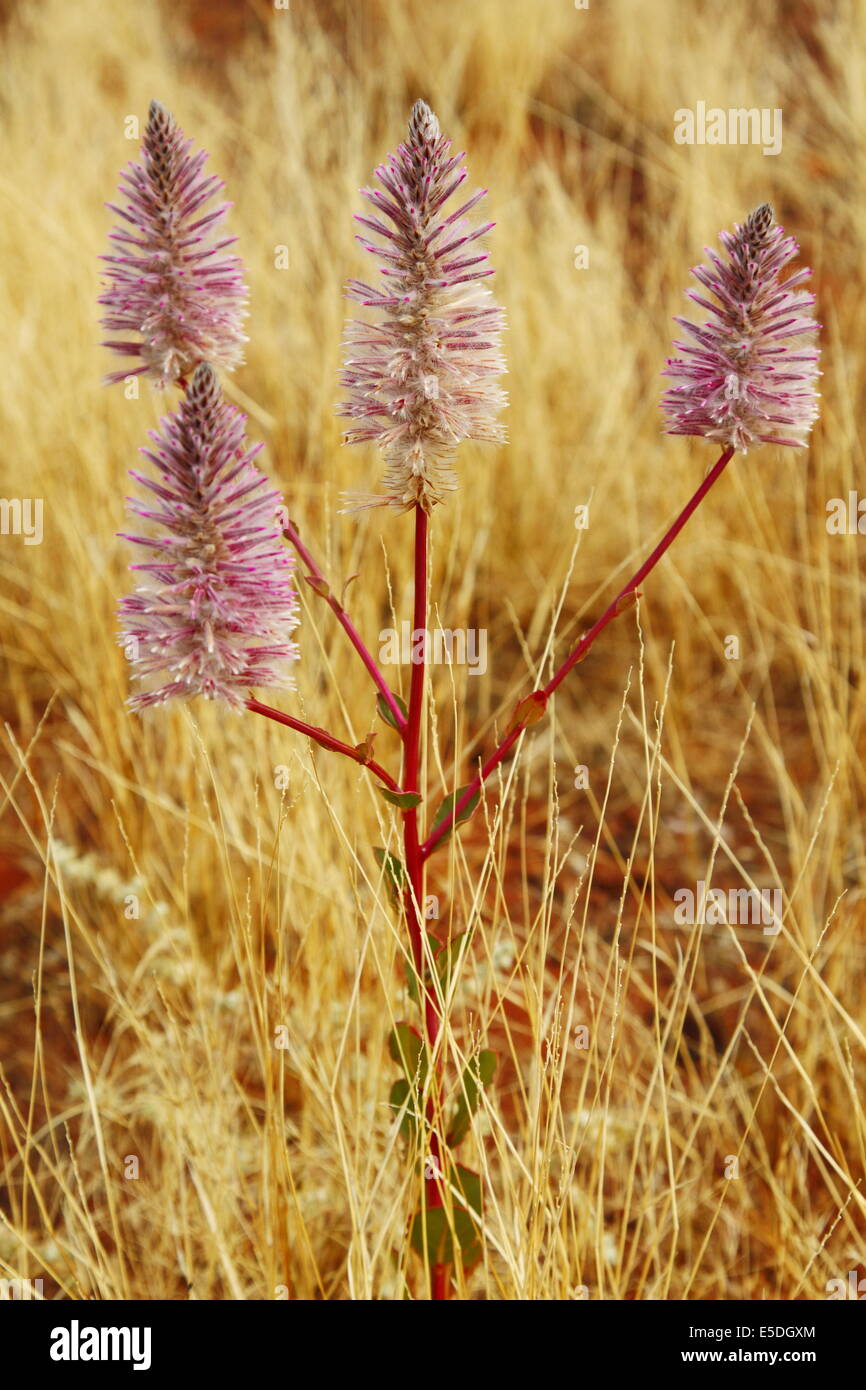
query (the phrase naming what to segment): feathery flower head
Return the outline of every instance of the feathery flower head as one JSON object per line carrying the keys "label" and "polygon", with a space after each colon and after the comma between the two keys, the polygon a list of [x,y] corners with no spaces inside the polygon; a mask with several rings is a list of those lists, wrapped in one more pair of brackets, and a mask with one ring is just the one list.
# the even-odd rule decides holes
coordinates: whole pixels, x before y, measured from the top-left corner
{"label": "feathery flower head", "polygon": [[772,208],[764,203],[731,233],[723,230],[719,235],[728,260],[707,249],[712,268],[698,266],[691,272],[719,303],[714,304],[692,289],[686,293],[710,314],[702,327],[682,318],[675,319],[695,341],[673,343],[683,356],[668,360],[665,375],[676,383],[663,397],[667,433],[705,436],[742,452],[761,442],[803,448],[818,412],[816,384],[819,352],[812,339],[819,327],[809,312],[816,296],[798,288],[812,273],[804,267],[782,281],[779,273],[799,253],[798,243],[776,224]]}
{"label": "feathery flower head", "polygon": [[251,687],[292,687],[291,668],[298,649],[286,639],[297,624],[297,599],[291,581],[294,559],[283,544],[277,513],[282,498],[252,461],[262,445],[247,448],[244,416],[224,401],[215,375],[209,364],[200,364],[177,410],[150,433],[155,448],[141,450],[157,470],[156,480],[134,471],[130,473],[156,500],[148,505],[129,498],[132,513],[155,525],[161,535],[123,537],[153,553],[153,560],[130,567],[148,576],[145,585],[121,601],[122,645],[130,649],[138,677],[162,676],[164,682],[132,697],[130,704],[139,709],[176,697],[220,698],[240,709]]}
{"label": "feathery flower head", "polygon": [[505,317],[481,282],[494,272],[482,267],[489,256],[475,244],[494,225],[491,221],[473,229],[464,216],[484,197],[484,189],[447,215],[444,207],[468,176],[460,155],[454,157],[432,110],[421,100],[413,106],[406,141],[375,172],[381,188],[361,190],[375,214],[355,219],[379,240],[357,239],[379,262],[384,283],[377,288],[353,279],[347,283],[346,296],[382,314],[377,322],[350,321],[345,332],[346,354],[341,380],[349,395],[338,413],[359,422],[346,431],[345,442],[377,441],[387,463],[383,495],[350,496],[347,510],[390,505],[404,512],[418,503],[428,514],[458,484],[450,464],[459,443],[466,439],[500,442],[506,437],[497,417],[507,398],[495,380],[506,370],[499,343]]}
{"label": "feathery flower head", "polygon": [[139,362],[106,377],[107,384],[121,381],[130,375],[148,374],[161,388],[189,375],[198,362],[206,361],[230,371],[241,362],[245,339],[242,330],[247,294],[240,258],[221,254],[237,237],[213,238],[231,205],[226,202],[206,213],[203,208],[224,185],[216,176],[203,174],[207,152],[190,153],[192,146],[165,107],[153,100],[142,144],[141,162],[131,162],[121,176],[120,190],[126,205],[107,204],[124,222],[109,234],[115,253],[100,258],[108,263],[107,287],[99,302],[107,308],[101,324],[108,333],[131,333],[133,338],[109,339],[102,345]]}

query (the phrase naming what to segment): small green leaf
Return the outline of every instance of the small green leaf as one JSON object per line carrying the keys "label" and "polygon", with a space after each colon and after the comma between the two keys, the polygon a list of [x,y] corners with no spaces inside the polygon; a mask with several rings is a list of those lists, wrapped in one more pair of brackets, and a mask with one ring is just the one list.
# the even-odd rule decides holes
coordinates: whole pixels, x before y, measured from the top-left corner
{"label": "small green leaf", "polygon": [[317,594],[326,599],[330,598],[331,594],[330,586],[324,579],[318,576],[308,575],[303,575],[305,581]]}
{"label": "small green leaf", "polygon": [[462,1077],[460,1094],[446,1138],[446,1142],[449,1148],[456,1147],[465,1137],[469,1129],[471,1118],[478,1106],[481,1090],[493,1079],[498,1063],[497,1054],[488,1050],[483,1050],[467,1065]]}
{"label": "small green leaf", "polygon": [[391,1030],[388,1040],[389,1052],[393,1060],[399,1064],[406,1078],[414,1083],[417,1078],[423,1081],[426,1074],[426,1058],[424,1044],[420,1034],[408,1023],[400,1022]]}
{"label": "small green leaf", "polygon": [[343,586],[341,592],[340,601],[339,605],[341,609],[345,609],[345,598],[346,592],[352,582],[358,578],[360,574],[356,573],[348,577]]}
{"label": "small green leaf", "polygon": [[358,756],[360,762],[365,765],[372,761],[374,752],[373,745],[376,734],[371,732],[364,741],[354,746],[353,750]]}
{"label": "small green leaf", "polygon": [[381,847],[375,847],[373,852],[379,866],[384,869],[389,893],[392,901],[396,903],[405,886],[405,872],[401,861]]}
{"label": "small green leaf", "polygon": [[411,1096],[409,1107],[400,1124],[400,1130],[407,1138],[415,1130],[422,1110],[420,1096],[427,1073],[427,1058],[425,1045],[418,1031],[406,1022],[399,1022],[389,1034],[388,1045],[390,1056],[401,1068],[405,1075],[392,1086],[389,1099],[392,1108],[399,1111]]}
{"label": "small green leaf", "polygon": [[435,832],[443,822],[447,823],[448,828],[442,840],[442,844],[446,840],[456,824],[460,824],[470,818],[477,806],[479,798],[479,791],[475,792],[471,799],[458,815],[455,823],[454,812],[455,806],[460,800],[468,789],[468,783],[447,796],[439,808],[434,818],[431,828],[431,834]]}
{"label": "small green leaf", "polygon": [[420,1007],[420,997],[419,978],[414,966],[414,962],[407,962],[406,967],[406,980],[407,992],[414,1003]]}
{"label": "small green leaf", "polygon": [[642,596],[639,590],[629,590],[618,597],[616,605],[616,614],[619,615],[636,605],[638,600]]}
{"label": "small green leaf", "polygon": [[[388,724],[395,729],[399,727],[391,708],[382,693],[377,696],[377,709],[382,719]],[[406,705],[400,696],[393,694],[393,699],[404,718],[408,720],[408,710]]]}
{"label": "small green leaf", "polygon": [[510,734],[520,727],[527,727],[541,720],[545,713],[547,704],[547,697],[544,690],[533,692],[517,704],[513,713],[511,722],[506,731],[506,735]]}
{"label": "small green leaf", "polygon": [[439,976],[443,994],[446,994],[458,960],[469,935],[469,931],[464,931],[451,938],[436,955],[436,965]]}
{"label": "small green leaf", "polygon": [[392,1086],[389,1097],[389,1104],[398,1116],[406,1105],[406,1109],[399,1126],[400,1133],[407,1138],[411,1138],[416,1131],[418,1121],[417,1106],[410,1101],[407,1106],[407,1102],[413,1093],[417,1095],[414,1088],[404,1076],[398,1079]]}
{"label": "small green leaf", "polygon": [[482,1252],[478,1222],[482,1213],[481,1175],[455,1164],[449,1171],[450,1184],[456,1189],[460,1197],[451,1192],[446,1195],[446,1201],[454,1202],[451,1220],[445,1207],[428,1207],[414,1213],[410,1229],[410,1244],[422,1258],[426,1257],[429,1265],[455,1263],[457,1255],[456,1245],[460,1246],[459,1257],[465,1270],[480,1259]]}
{"label": "small green leaf", "polygon": [[378,788],[385,800],[403,810],[413,809],[421,804],[422,798],[421,793],[413,792],[398,793],[377,783]]}

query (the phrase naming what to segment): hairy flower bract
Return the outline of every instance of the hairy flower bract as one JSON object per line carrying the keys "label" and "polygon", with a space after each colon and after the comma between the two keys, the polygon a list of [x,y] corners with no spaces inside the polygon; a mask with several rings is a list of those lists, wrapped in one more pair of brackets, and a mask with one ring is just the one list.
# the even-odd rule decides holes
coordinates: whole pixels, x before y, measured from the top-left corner
{"label": "hairy flower bract", "polygon": [[127,376],[146,374],[161,387],[187,377],[200,361],[231,371],[242,360],[244,339],[242,330],[247,294],[240,258],[222,253],[237,240],[234,236],[214,237],[230,206],[226,202],[207,212],[202,211],[224,184],[215,176],[203,174],[207,152],[192,153],[192,140],[187,140],[169,112],[156,100],[151,104],[139,162],[131,162],[120,178],[124,205],[107,204],[125,224],[112,230],[113,254],[101,258],[108,264],[107,287],[99,301],[106,309],[101,325],[107,332],[133,335],[105,340],[103,346],[134,361],[105,378],[110,383],[126,380]]}
{"label": "hairy flower bract", "polygon": [[356,421],[345,436],[347,442],[375,441],[382,448],[387,466],[382,495],[352,496],[349,508],[389,505],[405,511],[417,504],[429,513],[457,483],[450,461],[462,440],[502,441],[505,434],[498,417],[506,396],[495,380],[506,370],[499,345],[505,317],[482,282],[493,273],[477,241],[494,225],[489,222],[473,228],[465,218],[485,194],[483,189],[448,214],[445,207],[468,176],[459,156],[449,155],[451,142],[442,136],[437,118],[421,100],[412,109],[407,140],[375,173],[381,188],[362,190],[374,213],[356,219],[377,241],[361,235],[357,240],[381,263],[379,287],[351,279],[346,295],[380,314],[376,322],[353,321],[347,326],[345,364],[341,379],[349,397],[339,413]]}
{"label": "hairy flower bract", "polygon": [[768,204],[762,204],[732,233],[724,231],[719,235],[727,259],[707,250],[711,265],[694,268],[692,274],[717,302],[713,303],[694,289],[686,293],[710,315],[702,326],[680,317],[676,320],[693,341],[675,341],[680,357],[668,360],[664,374],[676,383],[663,397],[667,433],[704,436],[742,452],[759,443],[803,447],[817,414],[818,350],[812,342],[819,326],[809,313],[815,296],[799,288],[812,272],[804,267],[783,280],[780,273],[800,250],[794,238],[785,236]]}
{"label": "hairy flower bract", "polygon": [[215,374],[208,364],[199,365],[176,412],[161,422],[161,432],[151,432],[154,448],[142,450],[157,472],[155,478],[136,472],[130,474],[156,499],[149,505],[130,498],[131,511],[153,525],[158,535],[125,537],[153,553],[153,559],[130,568],[146,576],[146,583],[121,602],[122,643],[127,649],[138,677],[162,679],[131,699],[137,709],[176,697],[220,698],[239,709],[253,686],[292,687],[291,668],[298,650],[287,638],[297,625],[297,599],[291,580],[294,558],[283,544],[279,516],[281,497],[252,461],[262,446],[246,447],[244,416],[223,400]]}

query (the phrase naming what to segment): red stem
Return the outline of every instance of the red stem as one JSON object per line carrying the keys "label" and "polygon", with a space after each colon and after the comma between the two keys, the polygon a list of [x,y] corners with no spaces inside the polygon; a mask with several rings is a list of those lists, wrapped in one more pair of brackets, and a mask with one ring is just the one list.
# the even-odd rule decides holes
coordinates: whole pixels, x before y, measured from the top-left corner
{"label": "red stem", "polygon": [[[424,1031],[431,1064],[431,1091],[426,1110],[433,1173],[425,1179],[425,1202],[428,1209],[443,1206],[442,1180],[435,1173],[443,1173],[441,1144],[435,1128],[438,1116],[440,1059],[432,1063],[441,1023],[438,1003],[431,984],[425,982],[424,955],[424,932],[421,915],[424,899],[424,860],[421,854],[418,807],[413,807],[404,813],[404,850],[407,887],[404,893],[404,907],[420,1000],[423,989]],[[427,631],[427,562],[428,516],[421,506],[415,506],[414,597],[410,693],[404,741],[403,785],[405,792],[420,792],[420,755],[426,667],[426,637],[416,653],[416,635]],[[447,1265],[435,1265],[432,1270],[431,1295],[434,1301],[447,1300],[450,1280]]]}
{"label": "red stem", "polygon": [[[379,668],[342,604],[329,591],[322,595],[335,614],[387,704],[401,733],[405,730],[406,720]],[[312,578],[323,585],[325,581],[321,570],[310,552],[301,540],[296,526],[290,519],[284,527],[284,532]]]}
{"label": "red stem", "polygon": [[[538,694],[542,711],[548,699],[576,664],[585,656],[597,637],[623,609],[623,600],[635,592],[665,553],[726,467],[735,451],[729,447],[723,453],[655,548],[593,626],[583,636],[546,686]],[[421,859],[425,860],[454,826],[479,790],[529,724],[530,716],[514,724],[456,803],[450,816],[429,836],[420,849]],[[537,719],[538,704],[531,713]]]}
{"label": "red stem", "polygon": [[327,750],[339,753],[364,766],[385,784],[392,791],[400,793],[402,789],[387,771],[376,762],[365,756],[362,747],[356,748],[343,742],[325,730],[308,724],[262,703],[252,696],[245,701],[246,708],[306,735]]}
{"label": "red stem", "polygon": [[434,1266],[433,1275],[432,1297],[434,1301],[447,1301],[449,1297],[450,1279],[449,1266],[441,1264]]}

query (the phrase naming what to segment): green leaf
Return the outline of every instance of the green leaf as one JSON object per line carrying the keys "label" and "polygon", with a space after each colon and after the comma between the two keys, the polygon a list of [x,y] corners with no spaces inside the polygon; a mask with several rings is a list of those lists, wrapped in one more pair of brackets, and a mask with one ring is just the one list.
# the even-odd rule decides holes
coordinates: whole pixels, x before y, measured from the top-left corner
{"label": "green leaf", "polygon": [[414,962],[410,961],[406,963],[406,981],[407,989],[410,999],[420,1008],[421,991],[420,987],[419,978],[414,966]]}
{"label": "green leaf", "polygon": [[436,955],[436,965],[440,980],[443,995],[446,994],[464,943],[469,936],[469,931],[464,931],[450,939]]}
{"label": "green leaf", "polygon": [[359,757],[360,762],[365,765],[372,761],[374,752],[373,743],[377,735],[371,732],[364,741],[354,746],[353,750]]}
{"label": "green leaf", "polygon": [[399,1022],[389,1034],[388,1045],[390,1056],[401,1068],[405,1075],[392,1085],[389,1100],[391,1106],[398,1112],[409,1097],[409,1107],[400,1124],[400,1132],[409,1137],[415,1132],[422,1109],[420,1095],[427,1073],[427,1055],[425,1045],[418,1031],[406,1022]]}
{"label": "green leaf", "polygon": [[[377,706],[378,712],[383,720],[392,727],[396,729],[399,727],[391,708],[382,693],[377,696]],[[408,720],[408,710],[406,705],[400,696],[394,694],[393,699],[404,718]]]}
{"label": "green leaf", "polygon": [[401,861],[381,847],[375,847],[373,852],[379,866],[384,869],[389,893],[392,901],[396,903],[405,886],[405,872]]}
{"label": "green leaf", "polygon": [[345,609],[345,598],[346,592],[352,582],[360,577],[358,572],[348,577],[343,586],[341,592],[339,605],[341,609]]}
{"label": "green leaf", "polygon": [[324,579],[318,576],[310,575],[304,575],[305,582],[319,595],[327,600],[331,595],[330,587]]}
{"label": "green leaf", "polygon": [[413,792],[398,793],[377,783],[378,788],[385,800],[403,810],[413,809],[421,804],[422,798],[421,793]]}
{"label": "green leaf", "polygon": [[400,1133],[407,1138],[411,1138],[417,1130],[418,1117],[417,1110],[417,1099],[414,1103],[410,1098],[413,1094],[417,1097],[417,1091],[404,1076],[393,1083],[389,1097],[389,1104],[398,1116],[405,1106],[407,1106],[399,1125]]}
{"label": "green leaf", "polygon": [[542,690],[533,692],[517,704],[513,713],[511,722],[506,731],[506,735],[510,734],[519,727],[527,727],[541,720],[545,713],[547,704],[547,698],[546,693]]}
{"label": "green leaf", "polygon": [[481,1258],[482,1250],[478,1225],[482,1210],[481,1180],[480,1175],[459,1165],[449,1168],[449,1182],[460,1195],[460,1199],[452,1192],[446,1193],[446,1201],[453,1202],[453,1210],[450,1217],[446,1207],[419,1209],[413,1216],[410,1231],[410,1244],[423,1259],[425,1255],[429,1265],[456,1263],[459,1244],[459,1258],[465,1270]]}
{"label": "green leaf", "polygon": [[388,1040],[389,1052],[393,1060],[399,1064],[406,1078],[414,1083],[417,1079],[423,1082],[426,1073],[426,1054],[423,1041],[416,1029],[406,1022],[400,1022],[391,1030]]}
{"label": "green leaf", "polygon": [[493,1079],[498,1063],[497,1055],[492,1051],[483,1050],[467,1065],[462,1077],[460,1094],[445,1141],[449,1148],[456,1147],[465,1137],[469,1129],[471,1118],[478,1106],[481,1090]]}
{"label": "green leaf", "polygon": [[454,817],[454,808],[468,789],[468,783],[447,796],[439,808],[434,818],[431,828],[431,834],[435,832],[443,822],[447,823],[448,828],[440,843],[445,842],[455,826],[469,819],[472,815],[477,806],[479,798],[478,790],[456,818],[456,823]]}

